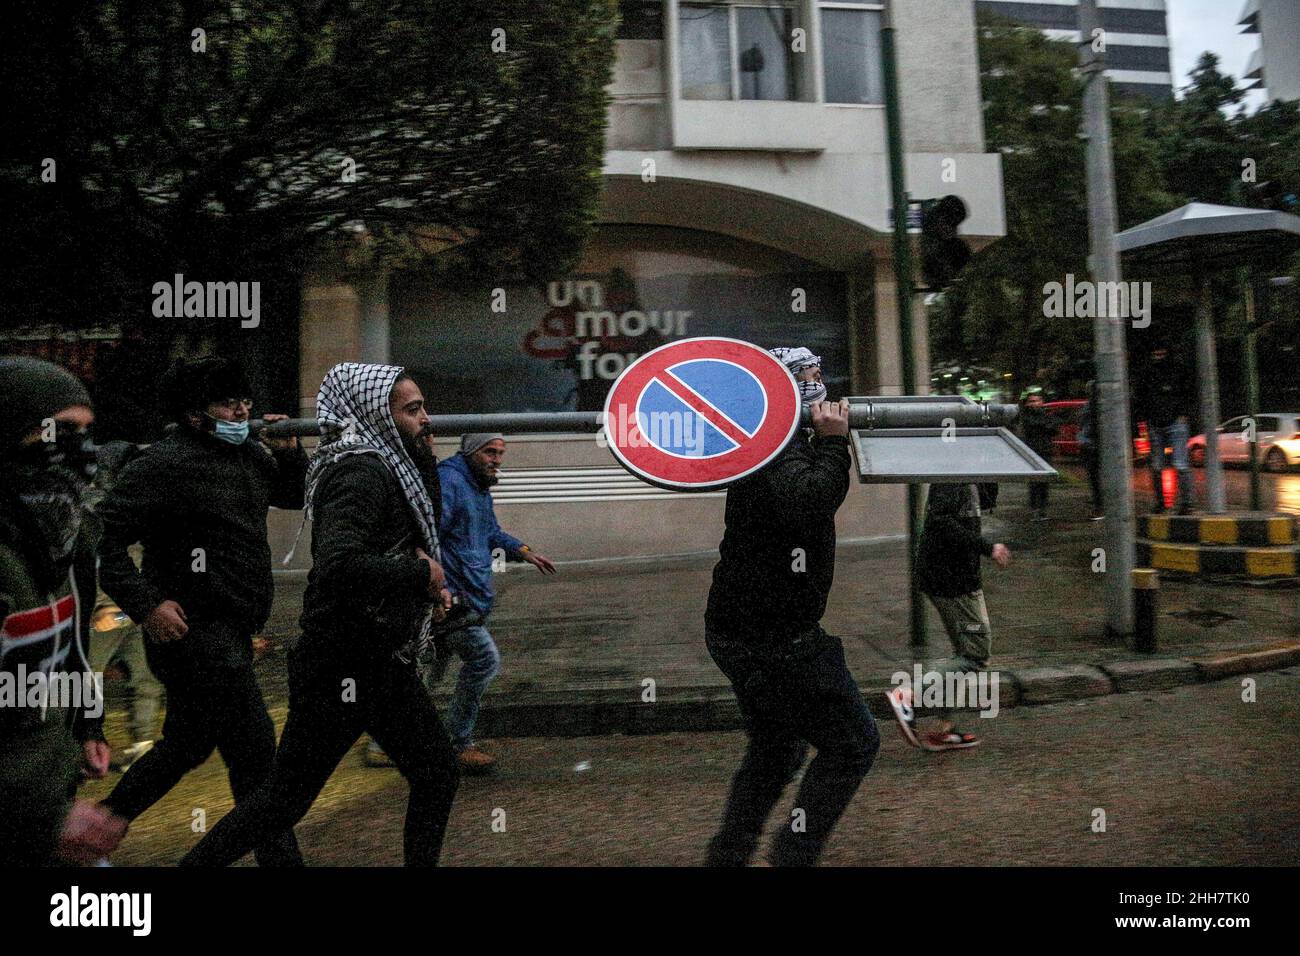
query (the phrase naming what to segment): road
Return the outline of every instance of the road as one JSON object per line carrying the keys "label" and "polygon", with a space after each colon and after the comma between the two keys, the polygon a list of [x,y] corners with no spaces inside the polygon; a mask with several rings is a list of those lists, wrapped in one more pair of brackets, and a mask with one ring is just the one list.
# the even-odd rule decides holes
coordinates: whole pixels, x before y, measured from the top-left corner
{"label": "road", "polygon": [[[884,743],[876,765],[842,821],[823,862],[835,865],[1053,865],[1299,865],[1300,754],[1295,745],[1300,706],[1300,668],[1257,676],[1257,702],[1244,703],[1239,679],[1152,693],[1121,694],[1072,703],[1004,710],[998,718],[969,721],[985,744],[969,751],[930,755],[904,745],[894,725],[881,725]],[[629,737],[518,738],[489,745],[502,759],[498,774],[463,780],[450,823],[443,863],[454,865],[696,865],[745,742],[738,732]],[[297,832],[305,854],[313,865],[398,865],[406,787],[395,770],[363,768],[359,746],[349,754]],[[114,859],[119,865],[171,864],[199,837],[190,830],[196,807],[212,822],[229,809],[230,801],[221,765],[214,757],[138,820]],[[793,788],[774,814],[773,825],[789,819]],[[86,796],[106,795],[113,779],[88,785]],[[1105,832],[1092,830],[1099,809],[1105,812]]]}
{"label": "road", "polygon": [[[1261,473],[1261,503],[1263,510],[1300,515],[1300,472],[1294,470],[1281,474]],[[1250,501],[1250,477],[1248,469],[1229,465],[1224,469],[1225,487],[1229,510],[1248,510]],[[1152,499],[1149,470],[1144,467],[1134,469],[1131,486],[1135,501],[1136,513],[1143,514],[1149,512]],[[1196,507],[1203,509],[1207,500],[1204,469],[1192,468]],[[1067,460],[1064,464],[1072,475],[1085,479],[1083,469]]]}

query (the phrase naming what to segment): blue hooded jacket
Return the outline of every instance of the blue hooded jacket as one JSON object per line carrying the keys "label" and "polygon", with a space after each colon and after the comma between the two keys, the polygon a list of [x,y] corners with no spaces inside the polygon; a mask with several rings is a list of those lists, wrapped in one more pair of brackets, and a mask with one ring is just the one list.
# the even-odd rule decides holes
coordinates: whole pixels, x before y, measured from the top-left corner
{"label": "blue hooded jacket", "polygon": [[518,558],[524,543],[501,530],[495,515],[491,493],[480,488],[465,456],[457,454],[439,463],[442,503],[442,521],[439,531],[443,565],[449,589],[485,617],[494,604],[492,551],[500,547],[508,558]]}

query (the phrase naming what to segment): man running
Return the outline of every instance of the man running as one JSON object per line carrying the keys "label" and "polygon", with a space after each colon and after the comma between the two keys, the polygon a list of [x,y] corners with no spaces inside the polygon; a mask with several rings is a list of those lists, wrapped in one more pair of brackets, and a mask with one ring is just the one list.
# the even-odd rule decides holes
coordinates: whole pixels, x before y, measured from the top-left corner
{"label": "man running", "polygon": [[500,668],[500,654],[485,624],[495,601],[493,582],[495,551],[507,559],[528,562],[547,575],[557,570],[551,561],[499,527],[489,489],[498,482],[498,472],[506,452],[505,436],[495,433],[463,434],[460,452],[438,465],[442,494],[443,555],[449,589],[463,601],[441,629],[428,683],[435,686],[447,669],[452,655],[459,656],[463,662],[448,710],[447,726],[462,769],[471,774],[486,773],[497,761],[474,743],[473,732],[482,695]]}
{"label": "man running", "polygon": [[819,358],[805,348],[772,350],[797,378],[804,404],[812,409],[812,435],[800,433],[774,463],[731,486],[727,493],[724,534],[706,610],[706,642],[711,656],[733,685],[749,737],[746,754],[735,775],[719,830],[709,844],[706,861],[711,866],[743,866],[750,860],[769,814],[804,760],[809,742],[818,750],[803,776],[792,818],[775,839],[769,861],[775,865],[813,865],[831,832],[870,768],[880,745],[877,729],[845,661],[842,643],[820,627],[834,573],[836,536],[834,518],[849,489],[848,404],[827,402]]}
{"label": "man running", "polygon": [[428,646],[433,622],[442,619],[451,600],[439,562],[437,470],[431,449],[420,433],[428,420],[421,391],[399,366],[342,363],[326,374],[316,402],[323,442],[309,465],[306,510],[313,523],[311,568],[301,617],[302,637],[289,656],[289,711],[271,777],[255,796],[236,805],[181,861],[184,865],[229,865],[276,831],[296,824],[307,812],[337,765],[363,732],[368,732],[393,760],[410,785],[403,848],[407,865],[436,866],[459,776],[455,753],[414,665],[416,654]]}
{"label": "man running", "polygon": [[[0,393],[6,397],[0,421],[0,681],[13,694],[0,712],[0,866],[92,864],[111,852],[125,833],[127,822],[94,802],[74,799],[81,773],[100,778],[106,776],[111,755],[101,732],[102,699],[86,664],[90,618],[95,598],[95,559],[81,498],[95,469],[89,429],[94,417],[86,388],[69,372],[51,363],[27,357],[0,356]],[[54,690],[81,681],[82,702],[52,698]],[[37,674],[45,678],[45,692],[34,699],[30,689]]]}
{"label": "man running", "polygon": [[[145,632],[147,664],[166,689],[167,704],[161,739],[134,761],[103,804],[132,822],[167,793],[218,749],[225,763],[236,804],[251,795],[269,774],[275,754],[275,730],[253,670],[252,637],[268,620],[274,592],[267,524],[267,507],[301,508],[306,460],[295,439],[249,441],[250,387],[242,366],[228,358],[206,358],[172,365],[159,387],[176,429],[131,460],[95,511],[104,526],[99,545],[102,590]],[[256,854],[260,866],[291,866],[303,863],[292,831],[270,832]],[[143,547],[143,562],[138,569],[130,551],[138,541]],[[286,417],[267,413],[268,422]]]}

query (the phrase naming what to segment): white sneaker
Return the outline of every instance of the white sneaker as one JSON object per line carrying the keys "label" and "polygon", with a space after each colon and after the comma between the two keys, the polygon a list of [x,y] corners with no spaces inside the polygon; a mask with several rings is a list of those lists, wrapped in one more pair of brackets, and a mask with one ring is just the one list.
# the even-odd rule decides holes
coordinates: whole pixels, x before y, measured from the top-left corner
{"label": "white sneaker", "polygon": [[143,740],[120,750],[110,762],[111,768],[120,772],[124,772],[142,756],[150,750],[155,743],[151,740]]}

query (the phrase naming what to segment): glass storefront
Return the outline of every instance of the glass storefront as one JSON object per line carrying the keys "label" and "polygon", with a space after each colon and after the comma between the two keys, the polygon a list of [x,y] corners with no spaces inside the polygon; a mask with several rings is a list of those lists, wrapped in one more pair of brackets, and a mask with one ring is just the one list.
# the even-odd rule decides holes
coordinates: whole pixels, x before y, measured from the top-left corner
{"label": "glass storefront", "polygon": [[664,228],[607,226],[598,228],[576,273],[540,289],[520,287],[455,296],[412,274],[395,275],[389,289],[391,358],[395,364],[405,365],[423,388],[431,414],[583,410],[599,410],[614,379],[638,356],[669,341],[696,336],[725,336],[749,341],[764,347],[804,345],[824,357],[823,373],[832,397],[849,393],[847,283],[843,274],[823,271],[802,260],[759,246],[708,233]]}

